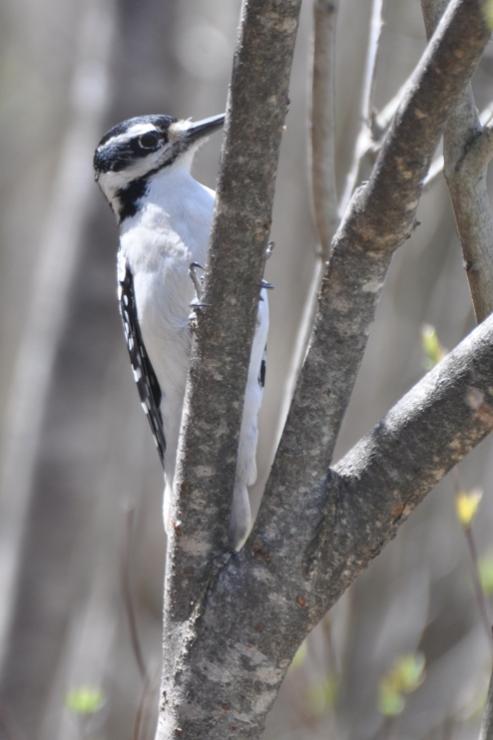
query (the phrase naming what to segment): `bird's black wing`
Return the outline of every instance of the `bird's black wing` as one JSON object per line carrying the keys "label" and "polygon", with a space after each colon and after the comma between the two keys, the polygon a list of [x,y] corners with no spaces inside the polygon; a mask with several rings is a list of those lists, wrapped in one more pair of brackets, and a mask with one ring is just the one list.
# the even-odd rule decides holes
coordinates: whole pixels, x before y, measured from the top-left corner
{"label": "bird's black wing", "polygon": [[130,360],[142,407],[148,419],[161,463],[164,467],[164,455],[166,447],[160,406],[162,394],[160,386],[144,345],[138,320],[134,289],[133,278],[129,265],[125,262],[124,266],[120,265],[118,277],[118,292],[120,311]]}
{"label": "bird's black wing", "polygon": [[263,389],[265,385],[266,374],[267,348],[266,344],[264,351],[263,357],[261,361],[259,370],[258,379],[259,386]]}

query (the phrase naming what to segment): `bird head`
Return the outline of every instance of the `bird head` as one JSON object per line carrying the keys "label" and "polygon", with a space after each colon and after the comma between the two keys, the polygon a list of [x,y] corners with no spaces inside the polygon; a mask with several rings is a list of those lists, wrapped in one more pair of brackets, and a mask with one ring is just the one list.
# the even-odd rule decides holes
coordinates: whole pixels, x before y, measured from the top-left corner
{"label": "bird head", "polygon": [[131,210],[125,208],[125,203],[134,202],[145,194],[149,179],[158,173],[165,173],[177,167],[190,168],[193,155],[197,148],[212,133],[222,126],[224,122],[223,114],[193,122],[189,120],[180,120],[167,115],[152,114],[128,119],[111,128],[103,137],[96,148],[93,161],[95,178],[119,220],[123,220],[125,216],[132,215]]}

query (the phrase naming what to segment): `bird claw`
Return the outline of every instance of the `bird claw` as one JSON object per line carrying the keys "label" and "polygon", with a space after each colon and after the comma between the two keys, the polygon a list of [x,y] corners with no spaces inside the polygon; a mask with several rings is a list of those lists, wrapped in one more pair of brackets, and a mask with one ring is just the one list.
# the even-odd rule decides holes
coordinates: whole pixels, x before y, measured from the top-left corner
{"label": "bird claw", "polygon": [[190,306],[194,311],[206,308],[210,306],[211,304],[201,301],[197,299],[193,299],[191,303],[190,302]]}
{"label": "bird claw", "polygon": [[[203,276],[198,278],[197,270],[200,270],[204,271],[204,267],[197,262],[191,262],[188,271],[196,292],[198,301],[201,301],[203,290]],[[195,298],[194,300],[193,305],[195,305]]]}
{"label": "bird claw", "polygon": [[197,321],[199,312],[211,305],[201,301],[196,297],[190,304],[191,311],[188,317],[188,322],[191,330],[194,331],[197,329]]}

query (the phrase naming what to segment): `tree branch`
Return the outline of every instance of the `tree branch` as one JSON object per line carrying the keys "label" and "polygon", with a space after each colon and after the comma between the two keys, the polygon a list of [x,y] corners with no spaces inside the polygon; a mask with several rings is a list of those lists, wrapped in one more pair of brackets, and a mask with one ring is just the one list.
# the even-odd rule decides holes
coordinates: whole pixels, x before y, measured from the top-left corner
{"label": "tree branch", "polygon": [[[202,598],[214,574],[215,565],[229,550],[228,529],[245,384],[270,228],[275,179],[281,136],[288,104],[288,87],[301,0],[244,0],[227,109],[226,132],[204,292],[205,309],[199,310],[183,415],[172,516],[177,526],[168,541],[165,591],[163,676],[160,715],[156,738],[184,738],[181,729],[188,710],[187,680],[178,674],[186,654],[193,649],[195,625],[201,619],[203,607]],[[193,737],[206,737],[201,731]]]}
{"label": "tree branch", "polygon": [[383,28],[383,12],[384,0],[373,0],[367,56],[362,101],[362,111],[364,120],[364,124],[373,133],[374,129],[375,115],[373,100],[374,101],[376,74],[381,35]]}
{"label": "tree branch", "polygon": [[[165,615],[165,649],[160,720],[156,740],[257,739],[295,650],[306,633],[388,539],[427,491],[493,427],[491,376],[493,365],[493,318],[483,324],[388,415],[382,424],[328,475],[334,443],[349,398],[391,255],[412,231],[422,183],[447,116],[470,77],[489,38],[478,0],[453,0],[410,81],[385,140],[369,182],[355,194],[349,210],[334,239],[329,267],[321,287],[318,316],[311,344],[253,536],[239,554],[225,555],[224,550],[241,406],[238,402],[244,384],[267,234],[282,116],[270,103],[283,107],[299,3],[252,0],[245,5],[242,36],[233,74],[231,122],[227,139],[205,301],[210,305],[199,318],[181,456],[177,514],[182,523],[168,546],[167,604]],[[420,433],[432,441],[423,450],[418,442]],[[399,439],[409,439],[409,450],[402,452]],[[255,120],[250,115],[256,100]]]}
{"label": "tree branch", "polygon": [[243,7],[239,44],[235,57],[227,112],[226,133],[204,293],[205,309],[199,312],[186,398],[177,473],[175,519],[179,523],[168,552],[175,589],[170,581],[168,606],[179,621],[190,614],[190,595],[200,593],[210,573],[211,558],[228,549],[227,534],[245,384],[270,227],[275,177],[282,130],[287,109],[289,76],[297,28],[300,0],[289,0],[280,4],[274,0],[248,0]]}
{"label": "tree branch", "polygon": [[[457,230],[461,241],[466,271],[477,320],[482,321],[493,309],[493,216],[487,184],[487,168],[491,155],[491,131],[482,127],[476,107],[472,88],[469,84],[450,114],[444,133],[444,163],[445,175],[454,211]],[[431,35],[449,0],[421,0],[427,33]]]}
{"label": "tree branch", "polygon": [[314,0],[314,42],[312,88],[311,139],[311,164],[313,209],[320,242],[319,256],[323,262],[328,258],[332,239],[338,224],[338,204],[335,173],[335,72],[336,50],[336,28],[338,5],[338,0]]}
{"label": "tree branch", "polygon": [[[426,376],[344,458],[318,487],[318,505],[283,532],[287,540],[295,541],[290,553],[288,574],[276,554],[258,539],[229,559],[208,591],[204,613],[196,625],[197,634],[184,666],[180,666],[181,680],[186,681],[188,704],[182,715],[181,737],[208,740],[226,737],[232,740],[257,739],[292,658],[300,642],[362,570],[393,536],[409,514],[449,469],[463,458],[493,427],[493,317],[488,318]],[[297,529],[304,533],[304,548],[298,549]]]}
{"label": "tree branch", "polygon": [[320,569],[318,576],[330,586],[329,604],[333,603],[368,563],[396,533],[398,528],[431,489],[493,429],[493,389],[491,383],[493,368],[493,317],[489,317],[467,337],[394,406],[367,437],[363,438],[335,467],[328,485],[329,506],[325,523],[321,527],[319,554]]}
{"label": "tree branch", "polygon": [[[294,541],[285,537],[286,531],[301,520],[316,504],[318,484],[325,478],[342,418],[348,402],[363,353],[386,272],[393,252],[412,232],[422,184],[446,118],[471,75],[489,38],[479,0],[453,0],[412,77],[385,139],[369,182],[355,193],[348,211],[334,239],[333,252],[320,291],[318,313],[309,351],[300,378],[254,532],[269,549],[275,550],[288,569]],[[304,535],[296,529],[298,539]]]}
{"label": "tree branch", "polygon": [[492,672],[490,679],[485,709],[482,720],[479,738],[479,740],[493,740],[493,674]]}
{"label": "tree branch", "polygon": [[[481,158],[485,163],[489,163],[493,156],[492,128],[490,124],[493,112],[493,103],[490,103],[479,115],[480,122],[484,132],[470,143],[471,147],[478,145],[482,148]],[[444,165],[443,155],[439,155],[433,161],[423,184],[425,190],[430,188],[443,173]]]}

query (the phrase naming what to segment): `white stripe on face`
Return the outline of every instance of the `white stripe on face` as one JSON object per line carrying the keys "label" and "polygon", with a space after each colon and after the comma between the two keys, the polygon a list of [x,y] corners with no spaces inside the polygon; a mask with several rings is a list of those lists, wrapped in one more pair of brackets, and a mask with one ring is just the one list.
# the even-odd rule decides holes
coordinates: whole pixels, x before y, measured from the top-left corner
{"label": "white stripe on face", "polygon": [[105,142],[102,148],[104,149],[120,143],[124,143],[129,141],[148,132],[153,132],[160,133],[158,129],[151,123],[139,123],[132,125],[126,132],[114,136]]}

